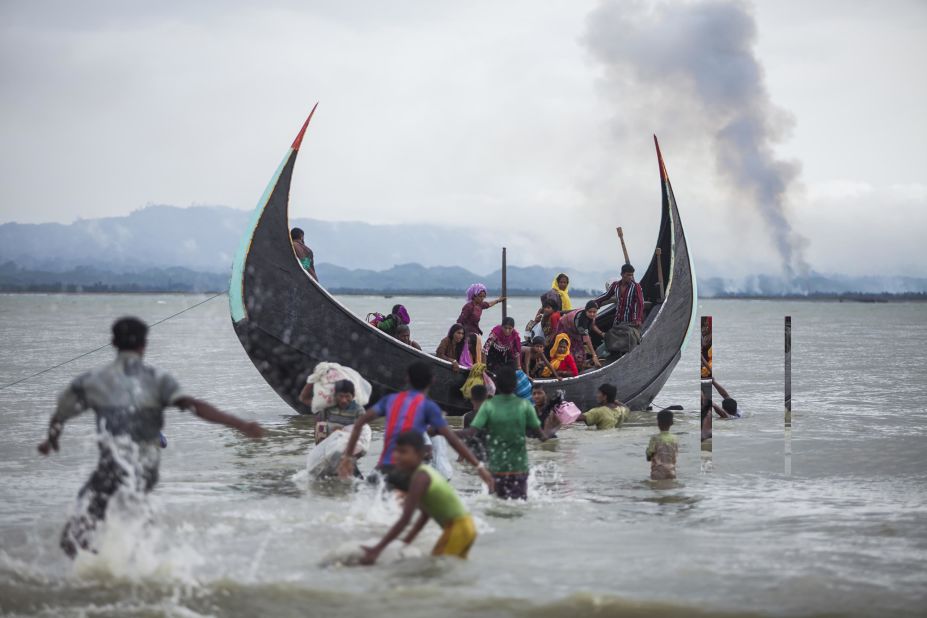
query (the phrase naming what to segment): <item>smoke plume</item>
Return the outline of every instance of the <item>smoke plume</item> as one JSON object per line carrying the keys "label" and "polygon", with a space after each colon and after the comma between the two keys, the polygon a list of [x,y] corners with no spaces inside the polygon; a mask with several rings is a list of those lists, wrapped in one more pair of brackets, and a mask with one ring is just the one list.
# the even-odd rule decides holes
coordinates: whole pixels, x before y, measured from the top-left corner
{"label": "smoke plume", "polygon": [[801,172],[799,163],[777,159],[773,147],[785,137],[793,124],[790,116],[771,102],[761,65],[754,52],[756,25],[747,5],[733,0],[714,0],[685,3],[646,4],[635,0],[605,0],[589,16],[584,42],[596,60],[605,66],[604,85],[607,94],[620,100],[633,97],[644,117],[655,123],[651,128],[673,127],[673,132],[698,141],[708,137],[720,177],[727,179],[744,203],[755,207],[770,231],[787,277],[808,272],[803,253],[804,240],[793,230],[788,217],[787,194]]}

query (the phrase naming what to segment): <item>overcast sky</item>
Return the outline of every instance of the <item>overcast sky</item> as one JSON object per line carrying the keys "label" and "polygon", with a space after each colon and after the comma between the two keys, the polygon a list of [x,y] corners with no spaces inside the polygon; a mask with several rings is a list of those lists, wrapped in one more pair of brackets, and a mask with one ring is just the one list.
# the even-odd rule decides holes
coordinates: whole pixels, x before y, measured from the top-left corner
{"label": "overcast sky", "polygon": [[[313,103],[321,101],[294,176],[291,215],[326,219],[475,225],[512,248],[511,261],[597,268],[619,260],[613,226],[624,225],[633,254],[644,260],[653,245],[659,214],[659,183],[650,134],[658,134],[689,238],[704,274],[772,272],[803,263],[818,271],[870,276],[881,273],[927,276],[927,77],[927,2],[691,2],[665,4],[591,1],[457,2],[41,2],[5,0],[0,6],[0,157],[0,221],[43,222],[126,214],[147,204],[219,204],[251,209]],[[734,123],[751,131],[730,137]]]}

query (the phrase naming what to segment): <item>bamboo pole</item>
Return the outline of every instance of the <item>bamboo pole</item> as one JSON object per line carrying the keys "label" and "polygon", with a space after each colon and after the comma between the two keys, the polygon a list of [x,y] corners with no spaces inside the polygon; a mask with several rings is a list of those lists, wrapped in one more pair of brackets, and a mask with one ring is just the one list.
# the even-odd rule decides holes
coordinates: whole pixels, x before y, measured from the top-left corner
{"label": "bamboo pole", "polygon": [[712,316],[701,316],[701,361],[700,378],[701,398],[700,407],[701,439],[702,471],[709,471],[712,466],[712,432],[713,410],[712,402],[713,386],[713,352],[712,331],[713,323]]}
{"label": "bamboo pole", "polygon": [[629,254],[626,246],[623,234],[623,229],[619,225],[616,229],[621,245],[625,261],[625,264],[630,264]]}
{"label": "bamboo pole", "polygon": [[791,357],[792,353],[791,330],[791,316],[785,316],[784,323],[784,438],[784,466],[786,475],[791,475],[791,461],[792,457],[791,440],[792,423],[791,414],[791,397],[792,393],[791,382]]}
{"label": "bamboo pole", "polygon": [[502,316],[504,320],[508,316],[507,309],[507,251],[504,246],[502,249],[502,268],[501,275],[502,295],[503,299],[502,304]]}
{"label": "bamboo pole", "polygon": [[655,255],[657,266],[658,285],[659,287],[660,297],[661,303],[665,298],[665,289],[662,262],[662,249],[658,246],[655,250]]}

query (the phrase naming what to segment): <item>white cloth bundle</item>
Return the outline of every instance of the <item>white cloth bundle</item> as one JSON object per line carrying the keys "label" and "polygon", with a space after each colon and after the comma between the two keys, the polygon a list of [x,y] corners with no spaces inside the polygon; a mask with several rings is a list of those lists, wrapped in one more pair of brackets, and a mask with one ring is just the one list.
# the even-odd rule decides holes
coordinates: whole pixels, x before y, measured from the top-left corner
{"label": "white cloth bundle", "polygon": [[372,387],[359,373],[352,368],[329,362],[322,362],[317,364],[312,374],[308,375],[307,382],[313,385],[313,393],[311,409],[314,414],[335,405],[334,389],[335,383],[341,380],[349,380],[355,385],[355,401],[362,407],[366,406],[370,399]]}

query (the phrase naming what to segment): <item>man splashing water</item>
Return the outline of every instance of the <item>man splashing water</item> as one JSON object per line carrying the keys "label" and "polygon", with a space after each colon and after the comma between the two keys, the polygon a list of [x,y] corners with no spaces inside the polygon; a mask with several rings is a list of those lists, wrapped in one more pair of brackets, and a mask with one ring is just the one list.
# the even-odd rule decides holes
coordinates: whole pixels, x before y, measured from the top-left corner
{"label": "man splashing water", "polygon": [[119,490],[138,493],[149,493],[157,483],[160,457],[160,431],[163,426],[163,412],[166,407],[173,406],[192,411],[203,419],[235,428],[251,438],[259,438],[263,429],[255,422],[248,422],[220,411],[208,403],[186,395],[172,376],[143,363],[142,358],[147,342],[148,325],[136,318],[126,317],[116,321],[112,328],[112,343],[118,352],[116,359],[107,365],[78,376],[59,396],[57,409],[50,422],[47,439],[37,448],[44,456],[59,449],[58,440],[66,421],[89,409],[95,411],[100,458],[97,467],[78,494],[78,511],[65,526],[61,539],[61,547],[69,557],[75,557],[79,549],[90,550],[93,534],[99,523],[105,519],[109,503]]}

